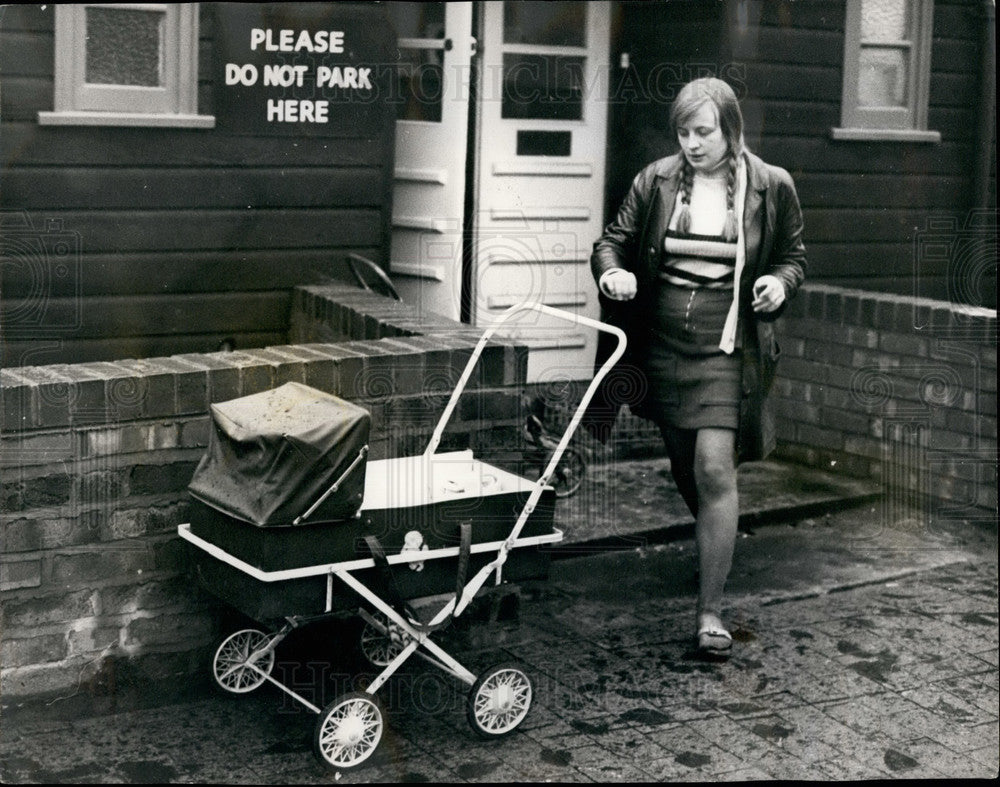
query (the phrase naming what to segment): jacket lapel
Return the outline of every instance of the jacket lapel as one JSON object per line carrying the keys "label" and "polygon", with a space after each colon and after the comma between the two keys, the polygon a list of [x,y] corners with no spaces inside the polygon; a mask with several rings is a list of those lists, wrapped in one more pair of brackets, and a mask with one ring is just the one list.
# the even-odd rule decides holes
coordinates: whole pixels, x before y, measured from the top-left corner
{"label": "jacket lapel", "polygon": [[651,228],[653,232],[651,236],[657,243],[661,243],[667,230],[667,226],[674,211],[674,202],[677,198],[677,192],[680,188],[681,182],[681,163],[680,156],[671,156],[666,162],[664,168],[658,173],[656,184],[660,208],[653,214]]}
{"label": "jacket lapel", "polygon": [[767,189],[767,178],[760,162],[754,155],[748,155],[748,185],[743,215],[746,250],[746,270],[755,274],[758,269],[759,260],[766,258],[768,250],[764,246],[769,245],[771,234],[765,220],[765,205]]}
{"label": "jacket lapel", "polygon": [[[676,199],[680,184],[681,170],[681,161],[678,155],[668,160],[668,164],[659,175],[658,184],[659,196],[662,204],[666,208],[660,213],[669,218],[673,211],[673,206]],[[662,229],[666,231],[665,223]]]}
{"label": "jacket lapel", "polygon": [[[667,159],[661,171],[657,173],[656,188],[656,198],[650,201],[649,208],[650,212],[643,237],[643,245],[655,245],[658,250],[661,248],[666,231],[680,185],[681,171],[681,160],[678,154]],[[647,267],[647,274],[654,275],[654,271]],[[653,259],[658,259],[660,254],[656,254]],[[656,265],[650,260],[650,264]]]}

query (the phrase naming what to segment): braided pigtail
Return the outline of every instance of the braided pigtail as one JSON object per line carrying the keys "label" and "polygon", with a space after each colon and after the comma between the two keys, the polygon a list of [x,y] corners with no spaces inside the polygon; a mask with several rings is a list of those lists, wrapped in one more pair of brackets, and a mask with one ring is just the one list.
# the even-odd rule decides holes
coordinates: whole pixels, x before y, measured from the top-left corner
{"label": "braided pigtail", "polygon": [[729,158],[729,165],[727,177],[727,189],[726,193],[727,209],[722,235],[727,242],[733,242],[737,241],[739,227],[735,209],[735,195],[738,167],[738,155],[731,151]]}
{"label": "braided pigtail", "polygon": [[694,170],[690,163],[685,158],[682,171],[681,194],[681,207],[678,217],[676,228],[679,233],[690,233],[691,222],[690,202],[694,176]]}

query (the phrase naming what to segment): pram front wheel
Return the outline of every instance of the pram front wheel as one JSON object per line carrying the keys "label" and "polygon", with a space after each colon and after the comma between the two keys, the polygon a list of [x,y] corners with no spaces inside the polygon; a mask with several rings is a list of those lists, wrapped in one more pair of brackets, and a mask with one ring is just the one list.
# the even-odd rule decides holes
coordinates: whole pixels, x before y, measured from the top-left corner
{"label": "pram front wheel", "polygon": [[500,737],[512,732],[525,718],[530,708],[533,693],[531,681],[523,670],[515,663],[502,663],[486,669],[474,683],[468,695],[467,714],[470,725],[479,736],[489,739]]}
{"label": "pram front wheel", "polygon": [[336,699],[323,710],[315,727],[314,740],[314,750],[319,759],[332,769],[345,769],[357,767],[369,759],[378,747],[384,728],[383,715],[373,696],[363,692],[351,692]]}
{"label": "pram front wheel", "polygon": [[379,623],[378,627],[366,621],[360,636],[360,646],[363,656],[374,666],[385,667],[402,651],[406,644],[405,632],[397,626],[389,623],[384,615],[376,613],[373,617]]}
{"label": "pram front wheel", "polygon": [[213,676],[217,685],[226,692],[237,694],[249,693],[263,684],[272,671],[275,660],[274,649],[270,650],[253,658],[256,653],[268,645],[270,638],[266,633],[255,629],[245,629],[236,632],[224,639],[215,652],[212,665]]}

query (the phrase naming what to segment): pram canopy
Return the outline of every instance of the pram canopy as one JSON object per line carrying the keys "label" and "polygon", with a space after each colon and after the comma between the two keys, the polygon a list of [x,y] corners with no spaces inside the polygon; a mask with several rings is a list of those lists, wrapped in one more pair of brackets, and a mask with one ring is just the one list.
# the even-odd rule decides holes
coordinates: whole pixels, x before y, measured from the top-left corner
{"label": "pram canopy", "polygon": [[358,460],[368,443],[371,420],[369,410],[300,383],[289,382],[273,390],[211,405],[212,428],[208,446],[188,486],[192,497],[229,515],[258,526],[289,525],[321,498],[352,464],[356,465],[309,517],[308,522],[353,517],[360,508],[364,496],[366,463]]}

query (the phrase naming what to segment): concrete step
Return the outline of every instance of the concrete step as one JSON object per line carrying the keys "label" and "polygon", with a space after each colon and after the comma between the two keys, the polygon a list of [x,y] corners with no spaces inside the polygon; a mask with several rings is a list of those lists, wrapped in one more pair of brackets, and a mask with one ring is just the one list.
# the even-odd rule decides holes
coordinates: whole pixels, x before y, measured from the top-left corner
{"label": "concrete step", "polygon": [[[600,550],[636,547],[688,537],[692,534],[694,520],[677,491],[669,472],[669,459],[662,457],[610,461],[589,466],[583,484],[573,496],[556,500],[555,525],[564,532],[564,541],[552,548],[557,556],[576,555]],[[742,464],[738,470],[740,528],[746,530],[768,524],[817,516],[878,499],[882,489],[873,482],[775,460]]]}

